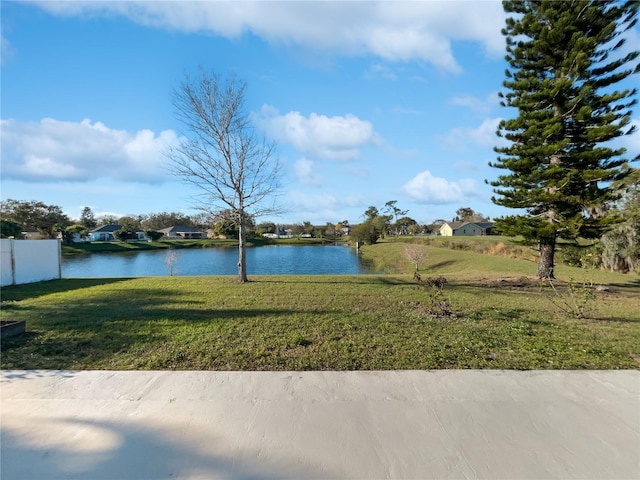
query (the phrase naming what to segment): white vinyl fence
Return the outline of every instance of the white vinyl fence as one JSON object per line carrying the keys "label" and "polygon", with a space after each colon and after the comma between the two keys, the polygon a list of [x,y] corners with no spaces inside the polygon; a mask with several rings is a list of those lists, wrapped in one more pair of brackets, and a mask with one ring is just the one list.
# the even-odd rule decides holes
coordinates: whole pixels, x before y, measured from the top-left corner
{"label": "white vinyl fence", "polygon": [[0,253],[1,261],[0,268],[1,286],[24,284],[61,278],[61,246],[59,240],[26,240],[0,239]]}

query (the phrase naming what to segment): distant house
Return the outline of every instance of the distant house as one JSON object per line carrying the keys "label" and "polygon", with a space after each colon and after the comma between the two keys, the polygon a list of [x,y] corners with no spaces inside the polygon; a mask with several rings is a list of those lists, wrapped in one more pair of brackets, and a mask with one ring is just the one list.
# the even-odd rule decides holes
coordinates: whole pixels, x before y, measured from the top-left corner
{"label": "distant house", "polygon": [[[115,232],[122,229],[122,226],[118,224],[109,224],[97,228],[89,232],[87,236],[88,241],[116,241]],[[143,230],[138,229],[134,232],[136,236],[135,240],[140,240],[144,241],[148,240]]]}
{"label": "distant house", "polygon": [[439,228],[439,234],[443,236],[479,236],[492,235],[493,231],[493,224],[488,222],[446,222]]}
{"label": "distant house", "polygon": [[[74,243],[82,243],[87,241],[91,241],[86,237],[83,237],[80,233],[74,232],[71,236],[71,242]],[[58,238],[63,239],[62,234],[60,234]]]}
{"label": "distant house", "polygon": [[30,240],[48,239],[49,237],[37,231],[23,231],[22,234],[23,239]]}
{"label": "distant house", "polygon": [[173,226],[158,230],[163,233],[166,238],[171,239],[201,239],[206,237],[205,233],[194,227],[186,226]]}
{"label": "distant house", "polygon": [[114,232],[121,229],[121,225],[115,224],[110,224],[108,225],[104,225],[95,229],[91,230],[88,234],[89,241],[115,241],[116,239]]}

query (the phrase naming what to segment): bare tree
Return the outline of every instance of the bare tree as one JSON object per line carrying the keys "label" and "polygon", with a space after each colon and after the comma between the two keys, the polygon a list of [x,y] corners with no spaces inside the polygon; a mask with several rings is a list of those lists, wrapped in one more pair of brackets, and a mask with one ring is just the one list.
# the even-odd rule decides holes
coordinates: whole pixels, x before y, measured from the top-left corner
{"label": "bare tree", "polygon": [[415,266],[415,273],[419,273],[419,264],[428,257],[428,251],[426,245],[415,243],[410,244],[406,244],[404,250],[405,258]]}
{"label": "bare tree", "polygon": [[201,191],[197,204],[202,210],[213,213],[228,208],[235,217],[238,227],[239,248],[238,275],[240,282],[247,282],[246,263],[246,226],[250,215],[257,216],[276,211],[273,202],[269,206],[266,202],[277,192],[279,177],[279,163],[275,155],[275,145],[259,138],[250,123],[249,116],[244,110],[246,83],[233,77],[223,80],[217,74],[205,72],[201,67],[198,78],[186,77],[174,91],[173,102],[176,113],[185,128],[180,143],[168,151],[173,173]]}
{"label": "bare tree", "polygon": [[173,276],[174,272],[174,267],[178,259],[176,251],[172,248],[171,248],[167,250],[164,262],[167,266],[168,267],[170,276]]}

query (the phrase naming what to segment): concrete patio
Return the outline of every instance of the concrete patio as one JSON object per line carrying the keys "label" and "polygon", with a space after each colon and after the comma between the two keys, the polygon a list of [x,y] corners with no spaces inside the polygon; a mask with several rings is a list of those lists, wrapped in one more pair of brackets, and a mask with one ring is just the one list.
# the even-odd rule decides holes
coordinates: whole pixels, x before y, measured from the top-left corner
{"label": "concrete patio", "polygon": [[280,479],[323,478],[402,479],[482,478],[491,479],[640,479],[640,371],[399,371],[377,372],[230,372],[2,371],[1,376],[1,476],[2,480],[35,479]]}

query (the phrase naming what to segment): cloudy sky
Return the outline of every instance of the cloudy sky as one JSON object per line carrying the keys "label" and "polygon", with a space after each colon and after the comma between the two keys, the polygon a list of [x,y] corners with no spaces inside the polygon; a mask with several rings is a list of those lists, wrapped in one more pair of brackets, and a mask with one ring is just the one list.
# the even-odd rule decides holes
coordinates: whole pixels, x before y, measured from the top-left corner
{"label": "cloudy sky", "polygon": [[[247,82],[247,108],[254,126],[269,140],[275,141],[284,174],[280,202],[286,213],[266,220],[321,224],[346,220],[357,224],[370,204],[381,209],[390,199],[420,223],[452,218],[459,207],[470,207],[493,218],[509,212],[491,203],[492,189],[484,183],[499,175],[487,162],[494,160],[495,132],[499,119],[514,113],[498,105],[498,95],[505,72],[504,40],[500,33],[505,18],[500,1],[312,2],[31,1],[27,3],[2,0],[1,7],[1,146],[2,150],[1,197],[57,204],[72,218],[78,218],[83,206],[90,206],[96,214],[128,215],[168,211],[194,213],[194,190],[170,175],[163,151],[179,140],[181,127],[171,104],[171,92],[186,75],[196,73],[199,66],[224,76],[232,74]],[[640,137],[624,139],[633,154],[639,153]]]}

